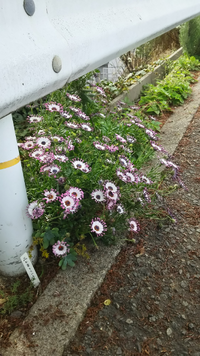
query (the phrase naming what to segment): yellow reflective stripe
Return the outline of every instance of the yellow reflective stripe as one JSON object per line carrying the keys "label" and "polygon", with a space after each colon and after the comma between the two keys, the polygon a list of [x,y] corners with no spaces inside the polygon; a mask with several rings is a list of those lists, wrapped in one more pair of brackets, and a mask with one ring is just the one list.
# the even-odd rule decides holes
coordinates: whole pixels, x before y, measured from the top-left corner
{"label": "yellow reflective stripe", "polygon": [[20,162],[20,156],[17,157],[11,160],[1,163],[0,164],[0,170],[3,169],[11,167],[15,165]]}

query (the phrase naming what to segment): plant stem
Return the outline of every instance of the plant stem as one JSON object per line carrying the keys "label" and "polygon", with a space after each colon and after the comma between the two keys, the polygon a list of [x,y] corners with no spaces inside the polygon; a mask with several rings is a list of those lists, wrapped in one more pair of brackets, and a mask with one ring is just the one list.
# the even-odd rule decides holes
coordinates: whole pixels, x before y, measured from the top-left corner
{"label": "plant stem", "polygon": [[90,235],[96,248],[98,249],[99,248],[98,245],[97,245],[95,240],[92,234],[89,232]]}

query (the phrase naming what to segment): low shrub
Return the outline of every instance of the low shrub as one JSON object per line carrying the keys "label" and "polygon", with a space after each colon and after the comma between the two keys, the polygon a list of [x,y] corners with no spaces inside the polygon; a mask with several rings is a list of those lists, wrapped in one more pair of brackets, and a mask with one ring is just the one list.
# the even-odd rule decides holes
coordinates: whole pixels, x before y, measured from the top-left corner
{"label": "low shrub", "polygon": [[180,43],[183,48],[184,52],[189,56],[193,56],[197,58],[198,59],[200,59],[200,16],[197,16],[197,17],[181,25],[180,30]]}
{"label": "low shrub", "polygon": [[116,238],[123,235],[126,240],[133,241],[140,228],[140,219],[145,217],[160,219],[168,217],[168,212],[163,209],[154,209],[154,203],[159,195],[160,178],[153,168],[147,176],[143,173],[142,168],[153,156],[155,151],[159,152],[161,163],[174,170],[174,177],[180,181],[179,174],[179,168],[170,160],[167,152],[157,144],[158,135],[155,131],[159,126],[158,122],[142,113],[138,106],[128,106],[123,102],[119,103],[114,111],[110,111],[104,90],[97,86],[84,88],[76,80],[67,87],[53,93],[46,98],[46,102],[28,106],[29,114],[24,123],[16,123],[16,131],[19,135],[20,139],[19,145],[22,161],[29,202],[27,213],[33,221],[34,233],[34,244],[39,245],[43,257],[47,258],[53,254],[61,258],[59,264],[64,270],[69,265],[74,267],[77,251],[86,256],[85,248],[80,246],[80,242],[86,237],[92,239],[96,247],[101,238],[107,245],[115,242]]}
{"label": "low shrub", "polygon": [[142,92],[142,96],[139,102],[139,105],[143,106],[143,110],[151,114],[155,114],[159,115],[162,111],[166,110],[171,111],[170,106],[175,105],[181,105],[191,92],[190,84],[195,82],[194,76],[189,71],[200,70],[200,62],[193,57],[182,56],[174,62],[174,67],[172,71],[162,80],[158,82],[156,86],[151,84],[145,86]]}

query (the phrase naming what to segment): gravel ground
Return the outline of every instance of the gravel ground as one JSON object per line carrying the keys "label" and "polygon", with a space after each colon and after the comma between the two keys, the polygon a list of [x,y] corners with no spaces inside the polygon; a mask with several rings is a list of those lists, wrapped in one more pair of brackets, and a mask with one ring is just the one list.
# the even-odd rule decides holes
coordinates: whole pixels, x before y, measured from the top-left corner
{"label": "gravel ground", "polygon": [[[174,162],[180,166],[182,178],[189,191],[179,189],[167,198],[166,204],[177,218],[179,224],[160,226],[154,222],[147,224],[138,236],[138,246],[129,245],[123,248],[105,279],[101,287],[96,293],[74,338],[64,351],[63,356],[78,356],[82,355],[103,356],[123,355],[128,356],[155,356],[159,355],[186,356],[200,356],[200,247],[199,243],[200,235],[200,110],[199,108],[178,147],[174,155]],[[104,305],[104,301],[108,299],[112,302],[109,306]]]}

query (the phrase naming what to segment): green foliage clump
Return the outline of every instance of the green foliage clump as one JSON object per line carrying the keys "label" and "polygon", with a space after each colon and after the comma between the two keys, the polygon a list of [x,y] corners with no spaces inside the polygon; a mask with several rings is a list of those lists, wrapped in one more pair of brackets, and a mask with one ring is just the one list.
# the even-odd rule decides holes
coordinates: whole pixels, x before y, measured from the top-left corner
{"label": "green foliage clump", "polygon": [[6,292],[2,290],[0,290],[0,299],[2,298],[6,300],[0,310],[0,314],[4,315],[6,314],[10,314],[15,310],[25,306],[33,300],[33,287],[31,283],[22,293],[21,290],[21,283],[18,279],[16,282],[11,285],[10,289]]}
{"label": "green foliage clump", "polygon": [[180,29],[180,41],[181,45],[183,48],[184,52],[188,54],[190,56],[194,56],[198,59],[200,59],[200,16],[197,17],[183,24]]}
{"label": "green foliage clump", "polygon": [[166,110],[170,111],[170,105],[181,105],[191,92],[190,83],[195,82],[194,76],[189,71],[199,70],[200,66],[200,62],[193,57],[182,56],[177,60],[173,63],[174,69],[162,80],[158,82],[156,86],[149,84],[145,86],[143,91],[142,96],[139,102],[140,105],[144,106],[143,110],[151,114],[155,114],[159,115],[162,111]]}

